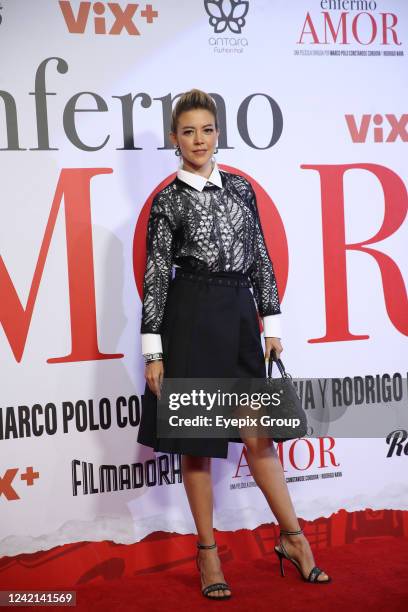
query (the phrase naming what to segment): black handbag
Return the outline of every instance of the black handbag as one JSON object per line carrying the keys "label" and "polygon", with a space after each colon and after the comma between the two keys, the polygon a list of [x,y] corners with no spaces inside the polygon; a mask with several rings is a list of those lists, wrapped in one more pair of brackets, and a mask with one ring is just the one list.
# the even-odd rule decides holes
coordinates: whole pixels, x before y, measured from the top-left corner
{"label": "black handbag", "polygon": [[[285,441],[302,437],[306,435],[308,427],[306,414],[302,406],[301,400],[298,394],[290,374],[286,372],[284,365],[280,358],[276,358],[276,353],[272,349],[268,364],[268,371],[266,381],[266,389],[268,389],[270,394],[275,393],[279,394],[280,398],[280,404],[271,409],[270,414],[280,421],[284,424],[275,427],[271,426],[271,437],[276,442]],[[274,361],[280,372],[281,376],[276,378],[272,378],[272,368]],[[294,422],[298,423],[296,427],[292,427]],[[291,421],[292,425],[287,424]]]}

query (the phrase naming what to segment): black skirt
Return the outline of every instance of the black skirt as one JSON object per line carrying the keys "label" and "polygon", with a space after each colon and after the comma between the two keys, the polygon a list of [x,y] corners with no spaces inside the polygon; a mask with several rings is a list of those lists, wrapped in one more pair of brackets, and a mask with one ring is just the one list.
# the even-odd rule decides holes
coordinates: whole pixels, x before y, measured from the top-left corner
{"label": "black skirt", "polygon": [[[175,378],[265,378],[266,371],[256,306],[247,276],[237,272],[226,272],[199,274],[176,268],[175,277],[171,280],[163,319],[162,334],[164,376]],[[186,454],[196,456],[227,458],[229,442],[243,442],[237,438],[173,439],[157,437],[157,399],[146,383],[144,394],[142,398],[142,413],[137,442],[160,452]]]}

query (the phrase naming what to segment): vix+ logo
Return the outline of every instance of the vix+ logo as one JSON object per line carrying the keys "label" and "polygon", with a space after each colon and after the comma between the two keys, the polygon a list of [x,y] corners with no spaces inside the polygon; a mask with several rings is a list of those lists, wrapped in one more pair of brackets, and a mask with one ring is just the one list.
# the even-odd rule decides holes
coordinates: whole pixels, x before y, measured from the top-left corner
{"label": "vix+ logo", "polygon": [[233,33],[240,34],[245,24],[245,17],[248,11],[249,5],[249,1],[233,0],[204,0],[205,10],[210,17],[209,22],[211,26],[213,26],[215,33],[223,33],[228,27]]}
{"label": "vix+ logo", "polygon": [[[13,481],[14,481],[19,471],[19,468],[10,468],[1,476],[0,474],[0,499],[2,495],[9,501],[18,500],[20,497],[14,487]],[[25,481],[27,486],[33,486],[40,475],[38,471],[34,471],[32,466],[28,466],[20,475],[20,480],[24,482]]]}

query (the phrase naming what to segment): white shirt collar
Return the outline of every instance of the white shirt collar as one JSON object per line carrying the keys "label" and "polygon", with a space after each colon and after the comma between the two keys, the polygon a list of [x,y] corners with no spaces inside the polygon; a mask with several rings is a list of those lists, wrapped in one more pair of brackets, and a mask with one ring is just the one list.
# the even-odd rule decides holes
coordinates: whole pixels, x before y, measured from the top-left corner
{"label": "white shirt collar", "polygon": [[222,188],[222,181],[220,173],[216,162],[215,161],[211,175],[207,178],[195,173],[185,170],[180,166],[177,172],[177,176],[179,179],[200,192],[204,189],[205,185],[209,182],[221,188]]}

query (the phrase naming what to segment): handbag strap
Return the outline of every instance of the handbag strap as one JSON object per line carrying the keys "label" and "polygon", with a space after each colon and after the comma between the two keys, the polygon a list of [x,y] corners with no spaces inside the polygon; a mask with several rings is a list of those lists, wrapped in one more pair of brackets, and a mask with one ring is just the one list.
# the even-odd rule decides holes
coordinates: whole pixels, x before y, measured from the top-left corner
{"label": "handbag strap", "polygon": [[282,378],[290,378],[290,375],[286,373],[286,371],[283,363],[280,358],[277,358],[274,350],[271,350],[270,357],[268,363],[268,378],[271,378],[272,374],[272,370],[273,362],[275,362],[276,363],[279,370]]}

